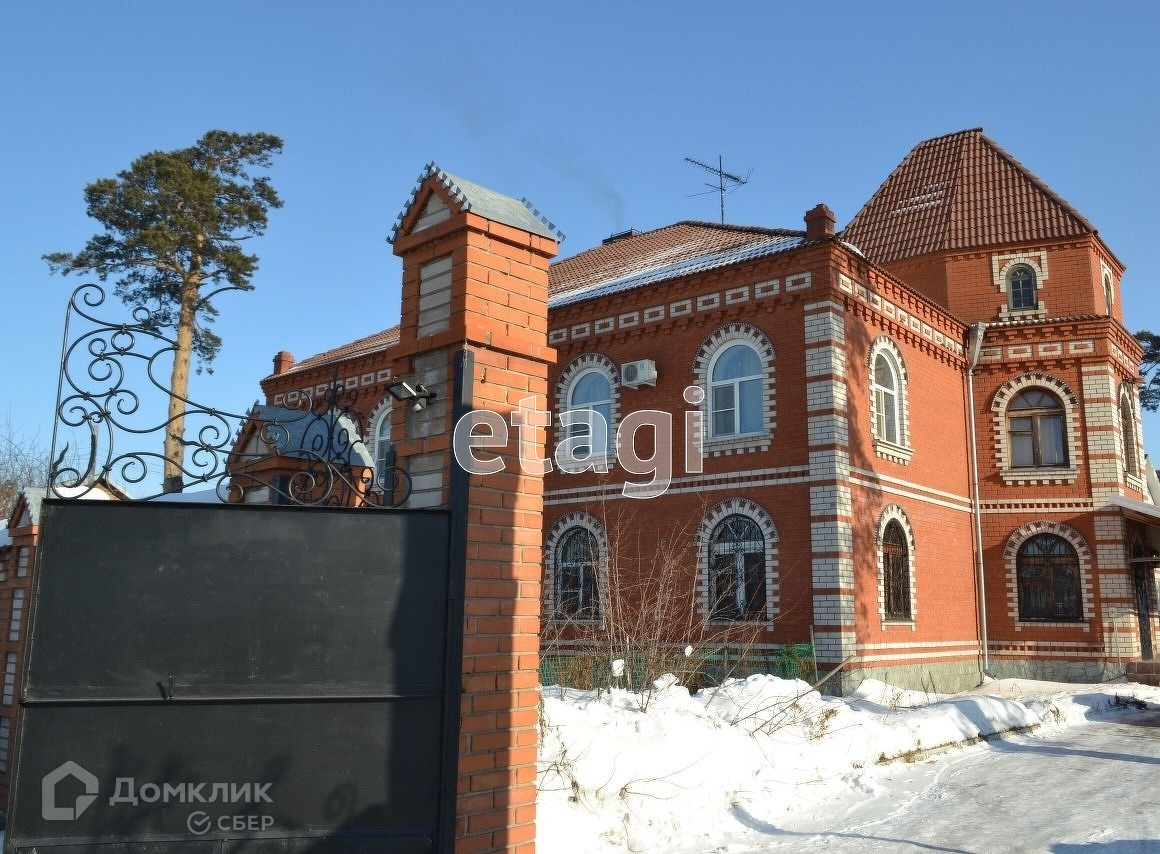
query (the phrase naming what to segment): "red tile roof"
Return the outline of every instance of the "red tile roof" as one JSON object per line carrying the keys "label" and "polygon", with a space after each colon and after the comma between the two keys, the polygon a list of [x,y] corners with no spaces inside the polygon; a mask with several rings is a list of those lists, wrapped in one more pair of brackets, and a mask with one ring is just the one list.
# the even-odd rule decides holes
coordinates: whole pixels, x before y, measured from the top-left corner
{"label": "red tile roof", "polygon": [[[754,257],[794,248],[804,241],[803,231],[724,225],[705,222],[685,221],[644,233],[631,232],[594,248],[552,264],[549,273],[550,303],[578,301],[611,292],[638,287]],[[283,377],[386,349],[399,341],[399,327],[391,328],[305,359],[276,377]]]}
{"label": "red tile roof", "polygon": [[381,351],[398,343],[399,339],[399,325],[390,328],[307,358],[297,363],[287,371],[267,378],[284,377],[302,371]]}
{"label": "red tile roof", "polygon": [[601,245],[554,263],[550,270],[550,294],[552,301],[576,301],[580,291],[623,282],[626,289],[698,271],[706,266],[694,263],[703,258],[711,267],[713,259],[720,256],[725,264],[738,260],[733,254],[751,250],[756,253],[766,254],[764,250],[781,251],[800,244],[804,231],[748,227],[691,221],[684,221],[644,233],[629,232],[625,237],[611,238]]}
{"label": "red tile roof", "polygon": [[1014,158],[976,128],[924,141],[913,149],[851,221],[840,236],[876,262],[883,263],[939,252],[1051,240],[1094,233],[1093,225]]}

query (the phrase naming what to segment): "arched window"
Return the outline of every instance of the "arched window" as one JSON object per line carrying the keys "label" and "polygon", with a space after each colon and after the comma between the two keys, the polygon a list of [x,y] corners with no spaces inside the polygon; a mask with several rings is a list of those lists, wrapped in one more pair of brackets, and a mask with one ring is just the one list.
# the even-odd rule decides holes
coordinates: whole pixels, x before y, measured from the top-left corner
{"label": "arched window", "polygon": [[593,620],[600,618],[598,582],[600,559],[599,545],[596,536],[587,527],[575,526],[565,532],[556,546],[553,565],[555,576],[555,596],[557,617]]}
{"label": "arched window", "polygon": [[[579,375],[572,383],[568,392],[567,411],[573,412],[589,410],[601,417],[608,428],[603,446],[594,448],[590,445],[574,445],[574,455],[579,458],[585,458],[594,454],[607,454],[611,446],[612,404],[612,385],[603,372],[594,369]],[[590,423],[574,423],[567,428],[569,437],[589,437],[591,434]]]}
{"label": "arched window", "polygon": [[[576,473],[587,470],[606,472],[611,462],[619,413],[619,377],[616,365],[605,355],[589,352],[576,357],[563,368],[556,385],[556,410],[559,423],[555,435],[556,446],[555,459],[561,470]],[[593,437],[593,429],[599,430],[602,423],[606,430],[603,440]]]}
{"label": "arched window", "polygon": [[711,618],[726,620],[764,620],[766,616],[766,553],[764,537],[756,521],[744,515],[734,514],[722,519],[713,530],[708,547]]}
{"label": "arched window", "polygon": [[884,615],[887,620],[908,620],[912,618],[909,550],[906,533],[898,520],[893,519],[888,522],[883,531],[881,542],[883,591],[884,599]]}
{"label": "arched window", "polygon": [[1034,309],[1038,307],[1037,286],[1037,278],[1034,270],[1029,264],[1016,264],[1008,273],[1008,288],[1010,308],[1014,310]]}
{"label": "arched window", "polygon": [[381,418],[377,426],[374,449],[375,469],[376,474],[375,479],[376,485],[382,488],[393,490],[394,486],[392,475],[395,462],[395,453],[393,444],[391,440],[391,427],[389,413],[386,417]]}
{"label": "arched window", "polygon": [[761,432],[763,425],[762,407],[763,373],[761,358],[756,349],[745,343],[735,343],[722,349],[713,359],[710,368],[710,401],[711,417],[710,434],[712,438],[736,436]]}
{"label": "arched window", "polygon": [[1134,476],[1140,476],[1140,470],[1138,460],[1136,424],[1134,408],[1128,392],[1126,388],[1121,394],[1120,403],[1120,414],[1121,430],[1124,449],[1124,466],[1127,473]]}
{"label": "arched window", "polygon": [[1114,302],[1114,291],[1112,279],[1110,275],[1105,273],[1103,277],[1103,289],[1105,298],[1106,314],[1112,314]]}
{"label": "arched window", "polygon": [[1078,621],[1083,619],[1079,558],[1073,546],[1065,538],[1049,533],[1040,533],[1029,538],[1019,548],[1016,559],[1019,611],[1020,620]]}
{"label": "arched window", "polygon": [[880,440],[897,444],[902,444],[899,398],[899,380],[897,370],[887,353],[879,352],[874,360],[873,390],[875,409],[875,434]]}
{"label": "arched window", "polygon": [[1065,411],[1061,402],[1051,393],[1039,388],[1029,388],[1021,393],[1007,405],[1007,423],[1012,467],[1019,468],[1052,467],[1064,467],[1068,465],[1068,451],[1066,442]]}

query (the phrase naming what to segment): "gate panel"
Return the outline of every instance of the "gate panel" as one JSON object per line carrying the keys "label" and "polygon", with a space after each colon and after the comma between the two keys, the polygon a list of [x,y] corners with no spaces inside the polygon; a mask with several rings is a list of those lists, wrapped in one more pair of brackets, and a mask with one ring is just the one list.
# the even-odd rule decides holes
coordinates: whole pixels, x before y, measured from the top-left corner
{"label": "gate panel", "polygon": [[[449,523],[445,512],[392,511],[96,502],[45,502],[8,841],[9,848],[106,844],[112,851],[438,851],[440,793],[446,778],[446,716],[459,713],[445,691]],[[92,786],[76,775],[64,775],[49,794],[55,807],[78,807],[75,818],[47,817],[44,780],[71,761],[96,780],[97,798],[79,809]]]}

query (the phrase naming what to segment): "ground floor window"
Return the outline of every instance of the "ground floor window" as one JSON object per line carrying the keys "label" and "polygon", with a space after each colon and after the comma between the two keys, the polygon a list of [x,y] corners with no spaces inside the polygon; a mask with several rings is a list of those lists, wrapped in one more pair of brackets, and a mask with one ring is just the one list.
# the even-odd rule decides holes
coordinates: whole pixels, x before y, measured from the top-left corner
{"label": "ground floor window", "polygon": [[1016,558],[1020,620],[1077,621],[1083,619],[1080,585],[1079,558],[1073,546],[1064,538],[1050,533],[1042,533],[1029,538],[1020,548]]}
{"label": "ground floor window", "polygon": [[766,592],[765,541],[758,524],[747,516],[736,514],[725,518],[713,529],[709,545],[709,577],[713,619],[746,620],[764,620],[766,616]]}

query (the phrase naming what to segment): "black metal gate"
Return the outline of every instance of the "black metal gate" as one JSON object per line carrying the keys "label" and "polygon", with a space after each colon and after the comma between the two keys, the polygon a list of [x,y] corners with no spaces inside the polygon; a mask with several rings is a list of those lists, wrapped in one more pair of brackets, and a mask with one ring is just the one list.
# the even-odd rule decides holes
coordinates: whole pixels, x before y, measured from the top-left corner
{"label": "black metal gate", "polygon": [[163,852],[421,852],[450,850],[456,746],[458,660],[448,661],[458,647],[463,608],[450,593],[449,514],[444,511],[368,512],[364,510],[51,500],[44,505],[40,560],[34,596],[7,850]]}

